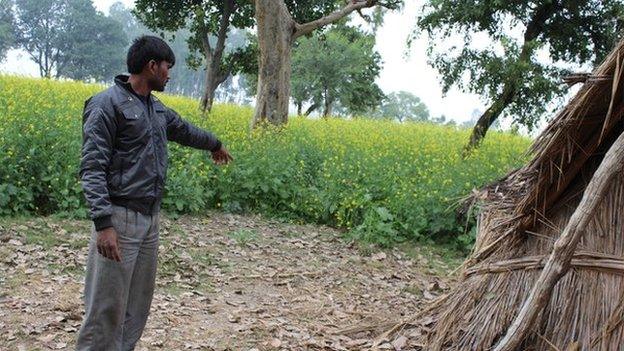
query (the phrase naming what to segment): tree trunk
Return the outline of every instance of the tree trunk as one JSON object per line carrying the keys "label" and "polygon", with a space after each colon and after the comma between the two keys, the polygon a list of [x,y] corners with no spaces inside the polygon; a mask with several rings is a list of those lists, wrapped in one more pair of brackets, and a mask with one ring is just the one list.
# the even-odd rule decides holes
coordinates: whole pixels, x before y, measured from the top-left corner
{"label": "tree trunk", "polygon": [[325,89],[324,105],[323,118],[327,118],[331,115],[332,111],[332,107],[333,103],[332,99],[329,95],[327,91],[327,89]]}
{"label": "tree trunk", "polygon": [[494,102],[482,115],[478,120],[473,128],[469,141],[464,150],[464,156],[467,156],[472,150],[478,146],[491,126],[507,106],[512,102],[516,92],[515,88],[510,85],[513,83],[509,83],[504,89],[502,94]]}
{"label": "tree trunk", "polygon": [[206,77],[204,90],[201,101],[201,108],[204,113],[211,111],[213,104],[215,93],[218,87],[229,75],[229,71],[225,72],[221,70],[221,63],[223,58],[223,54],[227,37],[227,33],[230,23],[230,18],[235,6],[234,0],[226,0],[223,4],[217,37],[217,42],[213,50],[208,38],[209,32],[206,26],[202,29],[202,41],[206,63]]}
{"label": "tree trunk", "polygon": [[295,23],[282,0],[255,0],[259,51],[260,50],[256,106],[252,124],[252,128],[266,122],[275,125],[281,125],[286,123],[288,119],[288,108],[290,96],[291,50],[295,28]]}
{"label": "tree trunk", "polygon": [[332,103],[328,101],[326,101],[324,108],[323,117],[326,118],[330,117],[330,116],[332,113]]}
{"label": "tree trunk", "polygon": [[308,107],[308,108],[304,114],[304,116],[308,116],[319,107],[317,103],[313,103],[312,105]]}
{"label": "tree trunk", "polygon": [[[479,119],[473,129],[470,140],[464,150],[464,156],[468,155],[474,148],[478,146],[490,127],[503,111],[513,100],[517,92],[516,85],[522,77],[513,78],[505,84],[502,94],[497,98],[483,115]],[[556,1],[548,1],[536,9],[527,25],[524,35],[523,46],[518,58],[518,62],[529,62],[533,51],[530,44],[534,39],[535,41],[543,31],[545,22],[555,13],[560,9],[560,4]]]}
{"label": "tree trunk", "polygon": [[202,95],[201,104],[201,108],[202,112],[210,112],[213,104],[215,92],[218,86],[214,81],[214,77],[217,72],[214,71],[211,64],[207,66],[205,82],[204,91]]}
{"label": "tree trunk", "polygon": [[303,103],[301,101],[297,101],[296,103],[297,111],[297,115],[300,116],[302,115],[302,107]]}
{"label": "tree trunk", "polygon": [[210,112],[212,108],[217,88],[227,79],[230,74],[229,72],[222,72],[218,64],[215,62],[208,65],[205,79],[205,83],[204,90],[201,101],[201,108],[203,112]]}
{"label": "tree trunk", "polygon": [[283,0],[255,0],[255,13],[257,25],[258,42],[260,53],[256,104],[254,116],[251,123],[252,128],[264,123],[279,125],[287,123],[288,117],[288,108],[290,96],[291,54],[292,43],[299,37],[310,33],[316,29],[337,21],[354,11],[377,5],[377,1],[365,0],[351,0],[342,8],[326,16],[304,24],[298,24],[292,18]]}
{"label": "tree trunk", "polygon": [[570,267],[570,263],[578,243],[587,226],[594,217],[595,213],[604,199],[614,178],[620,175],[624,161],[624,133],[622,133],[611,147],[591,179],[584,192],[583,197],[560,236],[555,243],[552,251],[539,277],[535,283],[532,290],[517,316],[504,337],[496,346],[495,351],[512,351],[516,349],[535,325],[537,316],[547,305],[554,287],[559,280],[566,274]]}

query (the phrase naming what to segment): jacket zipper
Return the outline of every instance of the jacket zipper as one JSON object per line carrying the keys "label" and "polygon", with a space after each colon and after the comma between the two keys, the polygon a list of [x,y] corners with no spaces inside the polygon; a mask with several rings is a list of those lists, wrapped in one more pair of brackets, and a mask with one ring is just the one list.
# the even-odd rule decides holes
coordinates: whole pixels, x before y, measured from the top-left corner
{"label": "jacket zipper", "polygon": [[123,187],[123,180],[124,166],[123,157],[120,161],[120,174],[119,187],[118,191],[122,191]]}
{"label": "jacket zipper", "polygon": [[150,127],[150,131],[152,142],[152,147],[154,155],[154,159],[155,165],[154,169],[155,173],[154,188],[154,201],[155,203],[158,193],[158,169],[159,165],[157,152],[156,147],[156,141],[153,124],[153,118],[154,114],[152,111],[153,106],[149,105],[147,109],[148,115],[148,123]]}

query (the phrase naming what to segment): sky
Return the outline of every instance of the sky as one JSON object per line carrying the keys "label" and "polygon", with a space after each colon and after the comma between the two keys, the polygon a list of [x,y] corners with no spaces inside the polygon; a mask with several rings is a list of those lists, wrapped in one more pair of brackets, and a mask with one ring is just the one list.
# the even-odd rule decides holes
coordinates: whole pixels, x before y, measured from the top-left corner
{"label": "sky", "polygon": [[[486,109],[485,103],[476,95],[463,93],[454,88],[443,97],[439,74],[428,65],[426,52],[427,38],[420,38],[414,42],[408,52],[406,41],[413,28],[417,14],[424,2],[423,0],[410,0],[403,10],[388,13],[385,18],[383,26],[377,31],[376,48],[382,57],[383,63],[383,68],[377,83],[386,94],[403,90],[412,93],[420,98],[429,108],[432,118],[442,115],[459,123],[470,120],[475,110],[482,111]],[[35,63],[30,60],[24,51],[14,50],[9,53],[6,60],[0,66],[0,71],[25,75],[38,76],[38,69]],[[119,0],[93,0],[95,7],[106,14],[110,5]],[[128,7],[133,7],[133,0],[120,0]]]}

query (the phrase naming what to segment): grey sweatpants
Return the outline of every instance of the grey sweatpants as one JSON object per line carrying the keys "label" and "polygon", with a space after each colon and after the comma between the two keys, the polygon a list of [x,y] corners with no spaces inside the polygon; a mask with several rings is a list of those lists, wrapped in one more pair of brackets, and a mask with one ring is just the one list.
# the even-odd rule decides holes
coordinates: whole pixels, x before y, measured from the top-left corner
{"label": "grey sweatpants", "polygon": [[98,253],[96,245],[97,234],[94,229],[92,231],[87,264],[84,295],[85,303],[85,315],[78,337],[76,350],[93,350],[120,351],[133,350],[141,336],[147,320],[154,290],[159,240],[158,228],[159,214],[145,215],[125,207],[113,206],[112,224],[118,233],[122,262],[113,261]]}

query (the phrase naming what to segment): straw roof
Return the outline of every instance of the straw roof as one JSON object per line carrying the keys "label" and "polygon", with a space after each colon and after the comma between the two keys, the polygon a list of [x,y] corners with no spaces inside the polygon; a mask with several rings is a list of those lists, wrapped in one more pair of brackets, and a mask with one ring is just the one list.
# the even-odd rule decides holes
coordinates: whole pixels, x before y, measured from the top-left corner
{"label": "straw roof", "polygon": [[[592,74],[586,77],[585,84],[567,106],[561,110],[535,142],[530,151],[533,157],[527,165],[481,191],[477,196],[483,204],[478,226],[477,240],[473,254],[462,266],[463,279],[450,293],[440,298],[423,313],[433,317],[435,322],[427,340],[427,350],[487,350],[502,337],[530,292],[553,245],[576,208],[586,186],[609,147],[624,129],[622,118],[624,111],[622,79],[624,72],[624,40]],[[532,334],[526,339],[522,349],[542,350],[575,347],[585,350],[618,350],[624,345],[624,243],[624,216],[624,181],[617,179],[611,186],[609,194],[604,200],[581,241],[572,260],[572,268],[556,285],[548,305],[542,312]]]}

